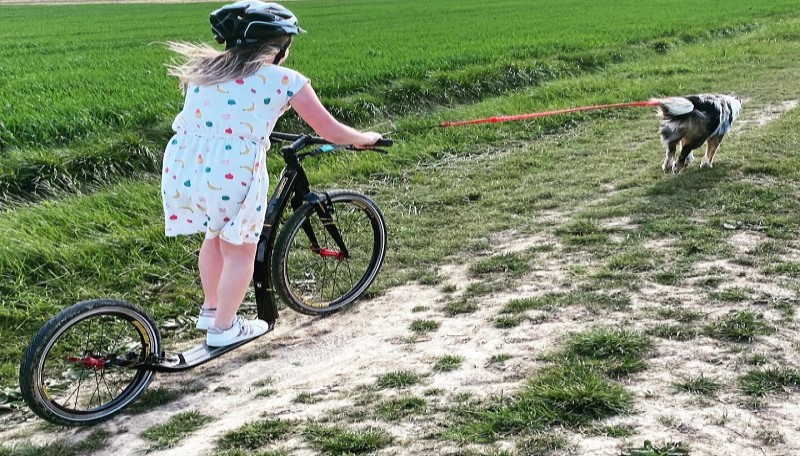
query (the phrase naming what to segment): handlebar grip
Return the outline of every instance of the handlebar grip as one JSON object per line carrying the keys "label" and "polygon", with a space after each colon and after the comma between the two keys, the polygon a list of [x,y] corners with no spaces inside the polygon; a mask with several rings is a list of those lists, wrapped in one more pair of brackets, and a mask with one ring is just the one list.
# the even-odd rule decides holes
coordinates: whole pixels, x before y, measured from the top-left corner
{"label": "handlebar grip", "polygon": [[385,147],[392,146],[393,144],[393,140],[386,138],[382,138],[372,145],[374,146],[378,146],[378,147],[382,146]]}

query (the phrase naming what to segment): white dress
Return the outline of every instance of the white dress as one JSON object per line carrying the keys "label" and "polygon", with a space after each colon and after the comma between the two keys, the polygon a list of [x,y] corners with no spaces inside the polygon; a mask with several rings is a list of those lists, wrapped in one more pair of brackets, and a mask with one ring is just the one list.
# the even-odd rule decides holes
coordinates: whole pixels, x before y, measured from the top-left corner
{"label": "white dress", "polygon": [[202,233],[210,238],[217,237],[232,244],[257,243],[264,220],[268,194],[268,177],[266,167],[266,153],[270,146],[269,137],[278,119],[289,107],[289,99],[307,83],[308,79],[296,71],[276,65],[267,65],[251,76],[210,86],[188,86],[183,109],[172,124],[175,134],[167,145],[164,156],[161,188],[165,220],[165,232],[167,236]]}

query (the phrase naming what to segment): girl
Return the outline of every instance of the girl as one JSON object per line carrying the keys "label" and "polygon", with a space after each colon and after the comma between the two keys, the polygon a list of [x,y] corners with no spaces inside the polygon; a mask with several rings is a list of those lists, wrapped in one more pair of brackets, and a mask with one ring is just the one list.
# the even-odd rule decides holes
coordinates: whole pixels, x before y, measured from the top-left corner
{"label": "girl", "polygon": [[225,346],[258,336],[268,331],[267,323],[260,320],[246,320],[237,314],[251,280],[257,243],[265,215],[268,181],[265,163],[270,134],[279,117],[291,107],[316,133],[332,143],[365,146],[374,144],[382,135],[374,132],[360,132],[340,123],[324,108],[306,77],[295,71],[281,66],[288,54],[292,36],[303,32],[292,12],[278,4],[253,0],[234,3],[211,13],[210,20],[216,40],[226,45],[223,53],[210,47],[185,43],[167,43],[171,49],[186,58],[184,64],[169,66],[170,74],[177,77],[186,96],[183,109],[172,124],[175,133],[165,149],[162,182],[162,193],[166,236],[206,233],[199,254],[199,271],[205,299],[197,325],[197,329],[207,329],[206,344],[213,347]]}

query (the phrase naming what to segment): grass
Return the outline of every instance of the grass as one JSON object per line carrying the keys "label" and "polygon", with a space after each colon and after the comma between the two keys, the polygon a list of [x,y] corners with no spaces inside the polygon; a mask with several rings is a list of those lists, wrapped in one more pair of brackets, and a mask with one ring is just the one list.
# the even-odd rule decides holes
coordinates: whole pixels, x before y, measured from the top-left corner
{"label": "grass", "polygon": [[52,443],[40,446],[38,445],[24,444],[12,446],[0,445],[0,456],[79,456],[92,454],[106,447],[111,436],[110,432],[104,429],[96,429],[90,433],[90,435],[78,442],[74,442],[63,440],[59,440]]}
{"label": "grass", "polygon": [[386,401],[378,405],[376,411],[377,416],[388,421],[396,421],[409,416],[418,415],[424,413],[427,409],[427,402],[425,399],[416,397],[401,397]]}
{"label": "grass", "polygon": [[498,399],[482,408],[469,405],[453,408],[453,423],[445,433],[445,437],[462,442],[489,443],[503,436],[516,435],[538,431],[554,426],[578,426],[631,411],[633,397],[620,386],[608,380],[593,367],[580,363],[571,363],[567,365],[550,367],[535,375],[521,392],[512,397]]}
{"label": "grass", "polygon": [[678,382],[673,383],[673,387],[678,391],[686,392],[704,396],[713,396],[721,389],[723,385],[712,378],[708,378],[702,374],[697,375],[697,376],[685,378]]}
{"label": "grass", "polygon": [[420,382],[421,376],[413,372],[407,371],[395,371],[379,376],[376,382],[376,386],[381,389],[404,388],[414,385]]}
{"label": "grass", "polygon": [[433,370],[439,372],[446,372],[458,369],[464,361],[462,357],[454,355],[445,355],[437,359],[433,366]]}
{"label": "grass", "polygon": [[505,305],[502,311],[508,313],[518,313],[530,310],[553,310],[565,307],[579,305],[594,309],[603,309],[620,310],[626,308],[630,303],[629,297],[621,294],[610,295],[592,292],[577,291],[568,293],[549,293],[541,296],[530,298],[512,299]]}
{"label": "grass", "polygon": [[800,371],[798,370],[786,367],[770,368],[752,370],[743,375],[739,379],[739,383],[740,387],[745,394],[756,396],[764,396],[771,393],[782,392],[800,388]]}
{"label": "grass", "polygon": [[770,334],[775,331],[775,328],[769,325],[765,320],[763,314],[749,311],[731,311],[728,315],[721,317],[706,327],[706,331],[709,336],[722,340],[747,343],[752,341],[756,336],[761,335]]}
{"label": "grass", "polygon": [[274,443],[292,433],[297,425],[294,421],[278,419],[267,419],[263,420],[250,422],[234,430],[225,432],[217,440],[217,448],[223,450],[256,450],[269,444]]}
{"label": "grass", "polygon": [[423,334],[429,332],[436,331],[440,327],[440,323],[436,321],[432,320],[414,320],[410,325],[410,330],[418,334]]}
{"label": "grass", "polygon": [[595,366],[608,375],[620,377],[646,369],[645,357],[653,350],[653,342],[643,334],[627,330],[612,330],[598,329],[584,333],[575,335],[566,343],[566,347],[561,354],[565,359],[588,363]]}
{"label": "grass", "polygon": [[312,422],[303,431],[303,437],[312,447],[326,454],[337,456],[371,453],[385,447],[394,440],[386,431],[378,428],[367,428],[359,430],[350,430],[340,427],[326,427]]}
{"label": "grass", "polygon": [[211,416],[206,415],[197,411],[180,412],[173,416],[165,423],[147,428],[140,436],[146,440],[153,442],[148,450],[160,450],[174,447],[180,443],[182,439],[200,429],[206,424],[214,420]]}

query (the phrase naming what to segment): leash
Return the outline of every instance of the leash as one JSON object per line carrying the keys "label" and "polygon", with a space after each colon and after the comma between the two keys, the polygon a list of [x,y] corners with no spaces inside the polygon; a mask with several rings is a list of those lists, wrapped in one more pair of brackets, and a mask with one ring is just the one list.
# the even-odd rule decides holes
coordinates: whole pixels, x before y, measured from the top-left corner
{"label": "leash", "polygon": [[649,100],[647,101],[627,102],[623,103],[605,104],[563,109],[533,113],[504,116],[496,116],[478,119],[458,121],[447,121],[437,125],[409,128],[404,130],[409,131],[433,128],[443,128],[490,123],[496,123],[525,120],[556,115],[595,110],[606,109],[612,109],[630,107],[643,107],[658,106],[663,102],[660,100]]}

